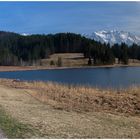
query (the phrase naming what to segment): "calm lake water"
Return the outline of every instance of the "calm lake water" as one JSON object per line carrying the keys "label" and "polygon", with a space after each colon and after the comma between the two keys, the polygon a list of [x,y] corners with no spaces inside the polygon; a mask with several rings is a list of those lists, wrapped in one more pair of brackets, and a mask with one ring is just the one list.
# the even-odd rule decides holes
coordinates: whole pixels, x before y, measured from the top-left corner
{"label": "calm lake water", "polygon": [[33,81],[31,80],[42,81],[53,81],[67,84],[82,85],[86,85],[99,87],[110,88],[108,87],[115,88],[122,88],[127,87],[133,85],[140,85],[140,67],[120,67],[116,68],[91,68],[67,69],[47,70],[37,70],[27,71],[7,72],[0,72],[0,78],[8,78],[24,80],[28,80]]}

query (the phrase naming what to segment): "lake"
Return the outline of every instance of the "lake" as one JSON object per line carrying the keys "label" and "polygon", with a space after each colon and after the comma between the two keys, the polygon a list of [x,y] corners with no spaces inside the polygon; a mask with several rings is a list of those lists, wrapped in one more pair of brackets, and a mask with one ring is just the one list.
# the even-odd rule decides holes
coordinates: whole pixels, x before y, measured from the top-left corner
{"label": "lake", "polygon": [[31,80],[42,81],[51,81],[63,83],[67,84],[82,85],[87,85],[97,87],[110,88],[124,88],[133,85],[140,85],[140,67],[116,67],[114,68],[77,68],[63,69],[43,70],[22,71],[10,72],[0,72],[0,78],[18,79],[22,80],[26,80],[33,81]]}

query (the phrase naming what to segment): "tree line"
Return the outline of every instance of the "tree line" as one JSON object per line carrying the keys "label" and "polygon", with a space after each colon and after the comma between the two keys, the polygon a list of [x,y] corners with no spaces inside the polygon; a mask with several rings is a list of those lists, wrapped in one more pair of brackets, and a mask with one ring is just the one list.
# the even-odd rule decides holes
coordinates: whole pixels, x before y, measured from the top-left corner
{"label": "tree line", "polygon": [[62,33],[43,35],[36,34],[36,35],[23,36],[19,34],[15,33],[0,31],[0,65],[32,65],[35,63],[39,63],[39,60],[46,58],[49,58],[50,55],[56,53],[83,53],[85,58],[89,58],[88,64],[91,65],[109,64],[113,64],[115,62],[115,58],[118,58],[118,63],[128,64],[128,59],[139,59],[140,61],[140,46],[134,44],[131,46],[129,46],[124,43],[120,44],[116,44],[112,46],[108,44],[103,44],[94,40],[89,39],[84,37],[79,34],[69,33]]}

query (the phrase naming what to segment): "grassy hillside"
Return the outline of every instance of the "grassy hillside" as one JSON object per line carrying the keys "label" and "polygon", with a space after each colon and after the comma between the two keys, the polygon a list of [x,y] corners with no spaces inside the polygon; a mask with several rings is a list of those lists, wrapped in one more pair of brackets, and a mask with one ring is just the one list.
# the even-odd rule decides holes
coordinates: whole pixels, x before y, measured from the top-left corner
{"label": "grassy hillside", "polygon": [[57,67],[59,66],[58,63],[58,59],[61,58],[61,67],[76,67],[83,66],[87,66],[88,62],[88,59],[83,57],[85,56],[81,53],[58,53],[56,54],[50,55],[50,58],[46,59],[42,59],[41,62],[42,65],[45,66],[53,67]]}
{"label": "grassy hillside", "polygon": [[[42,59],[41,61],[41,65],[49,68],[62,67],[82,67],[86,66],[87,68],[88,64],[88,58],[85,58],[83,54],[81,53],[55,53],[57,54],[49,55],[51,56],[47,59]],[[129,61],[129,66],[140,66],[140,60],[132,59],[127,60]],[[118,64],[118,59],[116,59],[114,64],[111,66],[120,66],[122,65],[123,67],[123,64]],[[58,59],[61,58],[61,66],[58,65]],[[99,65],[102,66],[104,65]],[[110,65],[105,65],[108,66]],[[94,65],[93,67],[95,67]]]}

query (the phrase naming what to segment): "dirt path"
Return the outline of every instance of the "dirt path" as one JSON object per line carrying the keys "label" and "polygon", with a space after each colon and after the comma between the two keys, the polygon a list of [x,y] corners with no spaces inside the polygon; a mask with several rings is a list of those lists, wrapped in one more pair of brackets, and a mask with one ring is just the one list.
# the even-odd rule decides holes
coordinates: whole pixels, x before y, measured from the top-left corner
{"label": "dirt path", "polygon": [[42,138],[140,138],[140,118],[135,116],[125,116],[109,114],[110,113],[98,112],[80,113],[72,112],[68,112],[61,110],[57,110],[48,105],[45,105],[36,100],[24,91],[25,90],[20,89],[10,88],[2,86],[0,86],[0,104],[8,113],[19,121],[25,123],[32,124],[34,127],[39,129],[42,135],[37,137]]}

